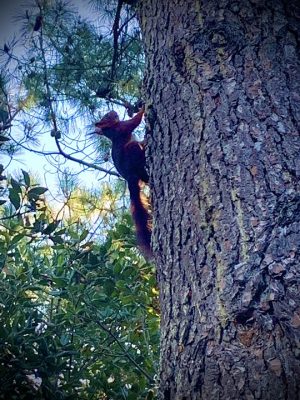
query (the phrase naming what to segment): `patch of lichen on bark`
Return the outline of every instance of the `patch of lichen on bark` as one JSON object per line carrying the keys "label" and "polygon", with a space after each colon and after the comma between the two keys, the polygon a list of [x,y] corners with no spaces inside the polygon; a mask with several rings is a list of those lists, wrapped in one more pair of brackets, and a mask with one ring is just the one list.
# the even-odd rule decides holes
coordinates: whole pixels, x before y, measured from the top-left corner
{"label": "patch of lichen on bark", "polygon": [[232,191],[231,189],[231,196],[236,212],[236,220],[240,235],[240,242],[241,246],[240,249],[241,259],[240,257],[240,262],[247,262],[249,259],[249,248],[247,243],[249,242],[249,235],[248,235],[244,225],[244,214],[240,197],[238,195],[237,191],[233,189]]}
{"label": "patch of lichen on bark", "polygon": [[223,261],[221,257],[217,256],[216,259],[216,299],[217,313],[221,326],[224,328],[228,320],[228,314],[224,303],[222,299],[222,296],[224,281],[223,281],[226,268]]}
{"label": "patch of lichen on bark", "polygon": [[[207,229],[210,223],[212,225],[214,234],[210,238],[206,246],[207,251],[211,258],[216,260],[215,267],[215,271],[216,309],[216,315],[222,327],[226,327],[225,326],[228,320],[228,314],[222,296],[224,288],[224,278],[226,270],[226,265],[221,256],[216,252],[217,244],[217,240],[221,240],[217,237],[216,233],[220,231],[219,221],[220,219],[220,212],[221,211],[217,210],[212,213],[210,222],[206,226]],[[212,204],[212,200],[209,195],[206,198],[208,204]]]}

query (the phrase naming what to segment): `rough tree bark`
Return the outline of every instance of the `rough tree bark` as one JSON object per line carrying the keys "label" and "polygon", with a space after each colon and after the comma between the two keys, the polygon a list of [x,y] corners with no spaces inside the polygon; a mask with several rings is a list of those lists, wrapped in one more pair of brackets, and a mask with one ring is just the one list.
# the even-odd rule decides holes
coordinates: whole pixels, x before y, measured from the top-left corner
{"label": "rough tree bark", "polygon": [[299,287],[300,199],[299,188],[300,160],[299,156],[300,78],[299,44],[300,36],[300,11],[298,1],[268,0],[202,0],[141,0],[137,5],[144,41],[147,63],[145,86],[148,121],[150,127],[148,155],[150,169],[154,215],[153,245],[156,255],[162,315],[161,340],[160,399],[300,399],[300,302]]}

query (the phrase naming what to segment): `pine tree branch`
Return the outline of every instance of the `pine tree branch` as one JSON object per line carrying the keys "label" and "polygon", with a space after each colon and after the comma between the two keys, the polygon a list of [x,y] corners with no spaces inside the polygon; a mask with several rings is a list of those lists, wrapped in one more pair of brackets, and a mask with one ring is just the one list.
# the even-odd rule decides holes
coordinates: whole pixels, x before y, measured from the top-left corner
{"label": "pine tree branch", "polygon": [[[42,57],[44,72],[44,82],[46,89],[46,93],[49,106],[50,110],[50,115],[54,130],[55,133],[59,132],[55,112],[53,107],[53,103],[51,93],[50,85],[48,80],[47,69],[47,65],[46,58],[43,41],[43,27],[41,27],[39,36],[39,40]],[[58,137],[56,135],[55,140],[59,153],[67,159],[88,167],[91,168],[96,169],[107,174],[113,175],[119,177],[121,176],[117,173],[103,168],[96,165],[76,158],[64,152],[64,151],[61,147]]]}

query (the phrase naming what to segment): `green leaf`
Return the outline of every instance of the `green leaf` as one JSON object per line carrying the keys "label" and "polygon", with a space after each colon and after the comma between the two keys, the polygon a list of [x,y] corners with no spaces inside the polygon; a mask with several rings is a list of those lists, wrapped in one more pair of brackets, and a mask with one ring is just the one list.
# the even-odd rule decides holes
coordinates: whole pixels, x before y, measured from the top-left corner
{"label": "green leaf", "polygon": [[8,136],[0,135],[0,142],[5,142],[10,140],[10,138],[6,137]]}
{"label": "green leaf", "polygon": [[10,182],[12,187],[16,192],[21,193],[21,187],[20,183],[13,178],[12,177]]}
{"label": "green leaf", "polygon": [[16,235],[12,238],[11,243],[12,245],[17,243],[17,242],[23,238],[24,238],[25,235],[23,234],[18,234]]}
{"label": "green leaf", "polygon": [[66,228],[62,228],[64,229],[60,229],[60,230],[56,232],[56,235],[61,235],[65,233],[66,232]]}
{"label": "green leaf", "polygon": [[44,194],[48,189],[43,187],[34,187],[36,188],[32,188],[28,193],[28,196],[29,200],[37,199],[40,195]]}
{"label": "green leaf", "polygon": [[69,234],[71,238],[76,240],[79,239],[79,233],[77,231],[71,230],[73,231],[69,231]]}
{"label": "green leaf", "polygon": [[60,342],[62,346],[64,346],[68,344],[69,342],[69,336],[64,334],[60,337]]}
{"label": "green leaf", "polygon": [[24,181],[27,187],[28,186],[29,188],[30,184],[30,177],[28,173],[26,171],[22,170],[22,174],[23,174]]}
{"label": "green leaf", "polygon": [[0,121],[4,123],[6,123],[6,121],[7,121],[9,117],[9,113],[6,110],[0,109]]}
{"label": "green leaf", "polygon": [[0,326],[0,336],[3,338],[7,337],[7,329],[4,328],[6,327]]}
{"label": "green leaf", "polygon": [[133,305],[135,304],[135,300],[136,300],[134,296],[132,295],[126,295],[128,296],[124,296],[121,298],[121,302],[125,305],[133,304]]}
{"label": "green leaf", "polygon": [[20,208],[20,204],[21,200],[20,199],[19,192],[13,188],[9,188],[9,198],[11,202],[12,203],[16,210]]}
{"label": "green leaf", "polygon": [[59,224],[60,222],[60,220],[56,221],[55,221],[49,224],[42,232],[44,234],[50,234],[55,231],[55,230]]}
{"label": "green leaf", "polygon": [[56,236],[51,236],[50,239],[56,244],[63,244],[64,242],[64,241],[60,236],[54,235]]}
{"label": "green leaf", "polygon": [[67,283],[66,279],[61,278],[57,277],[53,277],[52,280],[55,284],[55,285],[58,289],[65,288],[67,285]]}
{"label": "green leaf", "polygon": [[89,232],[90,231],[86,229],[81,233],[80,237],[80,241],[83,241],[87,236]]}

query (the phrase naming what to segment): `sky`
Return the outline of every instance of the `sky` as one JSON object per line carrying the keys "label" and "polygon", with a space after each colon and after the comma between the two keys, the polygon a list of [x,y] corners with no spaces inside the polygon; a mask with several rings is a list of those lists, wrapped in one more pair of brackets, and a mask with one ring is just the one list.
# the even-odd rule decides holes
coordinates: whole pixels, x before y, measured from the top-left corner
{"label": "sky", "polygon": [[[38,177],[40,184],[48,186],[53,196],[56,197],[57,191],[57,177],[55,173],[55,168],[49,164],[45,156],[35,154],[24,151],[14,161],[9,164],[8,172],[14,175],[21,169],[31,172]],[[9,43],[13,36],[18,34],[20,27],[20,23],[16,21],[16,16],[20,15],[25,15],[26,10],[33,4],[33,0],[0,0],[0,48],[3,49],[4,43]],[[93,9],[88,0],[68,0],[79,12],[82,17],[96,23],[96,14]],[[86,187],[94,187],[102,176],[96,171],[83,172],[79,177],[79,182]],[[41,142],[38,150],[57,150],[53,139],[49,134],[41,136]],[[79,171],[81,168],[75,162],[67,161],[65,166],[74,171]],[[79,121],[79,125],[78,129],[82,131],[84,136],[87,130],[91,131],[91,128],[86,126],[85,123]],[[0,161],[0,162],[7,166],[8,159]],[[23,51],[21,49],[17,51]]]}
{"label": "sky", "polygon": [[[18,28],[15,19],[16,15],[21,14],[25,14],[26,9],[30,9],[30,5],[33,5],[33,0],[0,0],[0,45],[7,39],[7,37],[15,33]],[[93,13],[93,8],[89,0],[68,0],[68,2],[74,6],[79,12],[82,17],[91,20],[95,20],[95,13]]]}
{"label": "sky", "polygon": [[14,33],[15,33],[15,26],[13,17],[15,13],[19,11],[22,3],[20,0],[9,0],[11,1],[0,0],[0,42],[2,48],[3,44],[6,39]]}

